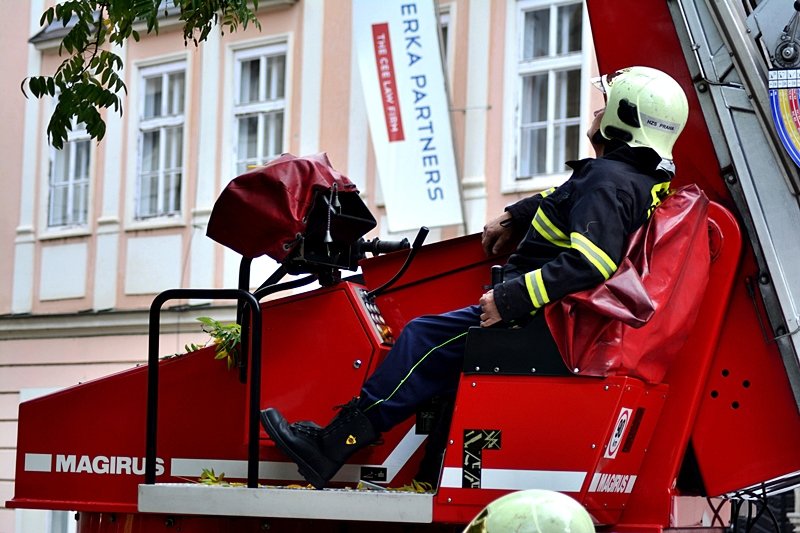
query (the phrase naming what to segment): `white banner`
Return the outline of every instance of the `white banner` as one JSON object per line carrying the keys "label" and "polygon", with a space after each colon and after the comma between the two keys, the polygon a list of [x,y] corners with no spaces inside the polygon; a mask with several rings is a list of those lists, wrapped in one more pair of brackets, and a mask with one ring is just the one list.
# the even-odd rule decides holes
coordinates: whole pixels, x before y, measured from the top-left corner
{"label": "white banner", "polygon": [[462,207],[455,161],[448,104],[439,44],[438,22],[433,0],[353,0],[353,44],[356,48],[360,73],[380,181],[386,207],[389,231],[395,232],[415,229],[423,225],[431,227],[463,223]]}

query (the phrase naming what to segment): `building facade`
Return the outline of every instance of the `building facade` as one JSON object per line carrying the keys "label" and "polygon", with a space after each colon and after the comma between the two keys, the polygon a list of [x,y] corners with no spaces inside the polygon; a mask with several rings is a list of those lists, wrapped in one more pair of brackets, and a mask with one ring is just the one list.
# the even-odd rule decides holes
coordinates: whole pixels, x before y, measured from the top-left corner
{"label": "building facade", "polygon": [[[54,104],[52,99],[24,99],[18,84],[27,76],[53,73],[60,62],[58,32],[40,27],[39,18],[52,0],[3,1],[18,22],[0,34],[6,103],[2,108],[0,173],[5,187],[0,199],[0,480],[0,504],[13,496],[18,404],[25,399],[131,367],[146,360],[148,308],[153,297],[164,289],[178,287],[236,287],[239,256],[206,238],[205,230],[216,196],[231,178],[284,152],[302,155],[326,151],[334,167],[351,178],[380,222],[385,214],[351,37],[352,6],[349,0],[260,0],[258,15],[262,27],[223,35],[217,30],[202,44],[185,46],[177,17],[162,18],[159,35],[147,35],[114,51],[123,58],[127,94],[122,115],[106,112],[107,134],[98,144],[77,124],[62,151],[48,145],[45,131]],[[568,177],[563,161],[591,155],[584,133],[603,97],[591,94],[589,80],[596,72],[589,21],[582,0],[441,0],[437,3],[465,221],[463,226],[434,228],[429,241],[477,232],[506,205],[533,192],[559,184]],[[195,320],[199,315],[231,320],[235,314],[229,303],[192,301],[163,312],[161,346],[164,354],[181,352],[186,342],[203,343],[207,338]],[[0,510],[0,533],[73,531],[75,523],[63,513]],[[250,284],[258,286],[276,265],[266,258],[256,261]],[[408,235],[389,234],[384,222],[371,234],[394,239]]]}

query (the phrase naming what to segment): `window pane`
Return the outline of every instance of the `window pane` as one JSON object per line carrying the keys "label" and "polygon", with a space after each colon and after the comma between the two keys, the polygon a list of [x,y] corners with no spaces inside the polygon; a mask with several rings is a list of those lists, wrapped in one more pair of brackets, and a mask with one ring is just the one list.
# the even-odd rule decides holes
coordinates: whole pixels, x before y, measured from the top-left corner
{"label": "window pane", "polygon": [[441,45],[442,63],[446,66],[448,63],[448,48],[447,50],[448,40],[449,24],[445,23],[440,24]]}
{"label": "window pane", "polygon": [[523,77],[523,84],[521,108],[521,118],[523,126],[547,120],[547,111],[548,89],[547,81],[548,77],[546,73]]}
{"label": "window pane", "polygon": [[50,193],[50,204],[48,226],[58,226],[65,225],[67,222],[68,197],[67,199],[68,186],[60,186],[52,187]]}
{"label": "window pane", "polygon": [[69,178],[69,162],[71,147],[72,147],[71,143],[65,143],[63,150],[55,150],[54,160],[52,164],[51,181],[54,184],[67,182]]}
{"label": "window pane", "polygon": [[88,190],[89,176],[90,154],[90,140],[74,142],[75,156],[75,165],[73,179],[72,210],[70,222],[74,224],[81,224],[86,222],[88,211]]}
{"label": "window pane", "polygon": [[84,182],[75,184],[73,192],[73,206],[71,217],[71,223],[76,224],[85,224],[87,220],[88,196],[88,182]]}
{"label": "window pane", "polygon": [[283,119],[283,112],[266,113],[263,120],[265,129],[263,138],[264,142],[263,150],[262,154],[266,160],[279,155],[282,151]]}
{"label": "window pane", "polygon": [[240,88],[239,103],[244,104],[259,101],[260,58],[241,62],[241,71]]}
{"label": "window pane", "polygon": [[558,7],[557,54],[563,54],[581,51],[582,17],[582,5],[577,3]]}
{"label": "window pane", "polygon": [[141,218],[154,216],[158,214],[158,176],[160,153],[160,130],[144,132],[142,136],[142,148],[139,181],[140,179],[138,205],[139,209],[137,215]]}
{"label": "window pane", "polygon": [[268,100],[272,100],[279,99],[284,97],[285,74],[285,56],[282,55],[278,56],[273,56],[266,58],[267,62],[267,83],[266,92]]}
{"label": "window pane", "polygon": [[140,176],[140,183],[138,209],[137,217],[142,218],[151,217],[158,214],[158,173],[148,173]]}
{"label": "window pane", "polygon": [[88,180],[89,170],[90,142],[88,141],[78,141],[70,143],[75,151],[75,159],[74,180]]}
{"label": "window pane", "polygon": [[252,115],[243,117],[239,119],[238,136],[238,155],[237,159],[242,160],[256,158],[258,154],[257,150],[258,134],[258,115]]}
{"label": "window pane", "polygon": [[160,133],[159,129],[154,131],[144,132],[142,138],[142,158],[140,167],[142,172],[157,171],[159,167],[160,145]]}
{"label": "window pane", "polygon": [[150,77],[145,79],[145,97],[143,118],[147,119],[162,116],[161,108],[162,102],[162,77],[160,76]]}
{"label": "window pane", "polygon": [[182,157],[183,129],[182,126],[164,129],[166,138],[165,155],[165,161],[166,169],[170,170],[175,169],[179,169],[182,165]]}
{"label": "window pane", "polygon": [[169,87],[168,110],[168,115],[179,115],[183,113],[184,109],[185,81],[185,72],[177,72],[169,75]]}
{"label": "window pane", "polygon": [[555,119],[574,118],[580,116],[580,101],[581,73],[579,69],[574,70],[556,72],[556,102]]}
{"label": "window pane", "polygon": [[542,127],[540,128],[523,128],[521,138],[520,178],[546,173],[546,146],[547,142],[546,135],[546,128]]}
{"label": "window pane", "polygon": [[550,18],[550,12],[549,8],[525,12],[524,25],[523,60],[531,59],[548,55],[548,51]]}
{"label": "window pane", "polygon": [[165,207],[165,214],[171,214],[178,213],[180,208],[182,173],[179,169],[178,171],[167,174],[165,182],[166,189],[164,194],[167,204]]}
{"label": "window pane", "polygon": [[578,159],[578,153],[580,137],[580,126],[576,123],[562,123],[556,125],[555,129],[554,150],[555,148],[554,163],[556,167],[556,171],[563,171],[568,170],[564,162]]}

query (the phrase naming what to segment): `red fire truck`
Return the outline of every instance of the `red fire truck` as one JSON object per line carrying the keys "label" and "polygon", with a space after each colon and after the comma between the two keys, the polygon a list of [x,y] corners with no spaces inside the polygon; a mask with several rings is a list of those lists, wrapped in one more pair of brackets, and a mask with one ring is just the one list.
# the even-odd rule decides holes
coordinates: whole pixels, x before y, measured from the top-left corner
{"label": "red fire truck", "polygon": [[[601,531],[677,531],[692,527],[723,530],[742,502],[760,501],[800,485],[800,202],[797,71],[800,61],[796,6],[787,1],[589,0],[588,7],[601,73],[632,65],[654,66],[678,79],[690,99],[690,120],[676,149],[676,187],[695,184],[708,196],[709,276],[693,322],[685,327],[685,342],[656,382],[623,371],[588,377],[551,361],[511,371],[512,352],[526,349],[524,332],[493,330],[469,346],[436,490],[422,493],[387,490],[409,483],[425,449],[425,415],[410,419],[352,457],[326,490],[308,490],[292,463],[277,450],[258,424],[258,409],[275,405],[290,419],[330,420],[332,405],[347,403],[387,352],[406,322],[419,314],[447,311],[477,301],[496,258],[486,258],[475,235],[380,255],[400,245],[360,239],[374,221],[355,193],[321,183],[305,189],[308,211],[285,223],[303,222],[296,245],[283,248],[281,268],[259,289],[167,290],[152,303],[149,364],[23,403],[20,407],[15,493],[8,507],[76,511],[80,533],[267,531],[457,531],[492,500],[517,489],[542,488],[567,493],[584,506]],[[236,299],[243,330],[239,368],[227,372],[208,348],[159,361],[157,326],[161,307],[166,301],[191,298]],[[316,280],[322,288],[260,303],[265,295]],[[202,471],[213,472],[234,483],[198,483]],[[340,274],[359,266],[363,275],[347,278]],[[285,273],[307,275],[299,280],[281,282]],[[248,261],[243,258],[241,279],[248,280]],[[336,198],[342,205],[328,217]]]}

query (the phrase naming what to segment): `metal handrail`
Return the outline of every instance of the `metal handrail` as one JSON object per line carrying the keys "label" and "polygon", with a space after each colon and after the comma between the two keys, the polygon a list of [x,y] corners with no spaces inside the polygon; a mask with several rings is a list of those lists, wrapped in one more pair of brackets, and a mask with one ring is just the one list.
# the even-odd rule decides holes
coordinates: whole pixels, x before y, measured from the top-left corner
{"label": "metal handrail", "polygon": [[[250,396],[248,415],[248,462],[247,485],[250,489],[258,487],[259,438],[260,424],[259,420],[261,379],[261,309],[257,299],[252,293],[242,289],[169,289],[157,295],[151,304],[149,318],[149,335],[146,430],[145,473],[145,484],[155,484],[156,473],[158,392],[159,372],[159,341],[161,308],[166,301],[178,299],[218,299],[237,300],[239,305],[250,304],[252,333]],[[243,361],[248,358],[248,346],[243,340],[241,346]]]}

